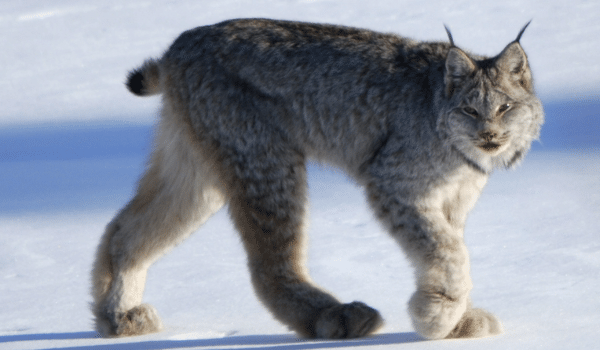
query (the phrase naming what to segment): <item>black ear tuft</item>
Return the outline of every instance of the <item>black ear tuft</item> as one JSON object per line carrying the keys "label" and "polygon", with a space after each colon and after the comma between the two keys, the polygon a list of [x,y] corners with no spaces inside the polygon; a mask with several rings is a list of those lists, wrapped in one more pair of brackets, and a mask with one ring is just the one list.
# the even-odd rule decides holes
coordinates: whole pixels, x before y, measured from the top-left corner
{"label": "black ear tuft", "polygon": [[144,81],[144,77],[140,70],[134,70],[129,73],[126,84],[128,89],[134,94],[137,95],[142,96],[145,94]]}
{"label": "black ear tuft", "polygon": [[522,28],[514,42],[519,43],[522,35],[523,35],[524,32],[527,27],[528,27],[532,20],[530,20],[530,21],[526,23],[526,25]]}
{"label": "black ear tuft", "polygon": [[453,38],[449,29],[445,24],[444,27],[447,33],[449,40],[450,43],[452,47],[456,47],[456,45],[454,43]]}

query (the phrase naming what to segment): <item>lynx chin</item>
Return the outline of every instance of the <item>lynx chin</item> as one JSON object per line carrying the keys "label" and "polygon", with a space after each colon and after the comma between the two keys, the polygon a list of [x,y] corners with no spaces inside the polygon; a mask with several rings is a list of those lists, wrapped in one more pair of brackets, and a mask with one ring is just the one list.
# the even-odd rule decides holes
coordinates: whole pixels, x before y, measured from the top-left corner
{"label": "lynx chin", "polygon": [[449,42],[419,42],[396,35],[340,26],[257,19],[241,19],[195,28],[180,35],[161,58],[148,60],[128,76],[127,88],[138,96],[162,94],[162,109],[153,152],[133,198],[108,225],[99,245],[92,276],[93,311],[97,329],[104,336],[132,336],[161,330],[161,322],[154,307],[142,302],[147,269],[171,248],[182,241],[225,205],[242,239],[255,293],[275,318],[304,338],[353,338],[373,334],[384,324],[378,311],[359,301],[344,303],[311,282],[304,262],[307,192],[306,161],[312,159],[342,168],[361,185],[375,214],[409,258],[415,270],[416,290],[407,305],[416,332],[429,339],[489,336],[503,331],[500,321],[489,312],[471,306],[469,295],[472,288],[468,252],[463,239],[465,221],[493,169],[517,166],[538,136],[544,119],[542,106],[535,94],[528,59],[519,41],[526,27],[495,57],[477,56],[455,46],[448,30]]}

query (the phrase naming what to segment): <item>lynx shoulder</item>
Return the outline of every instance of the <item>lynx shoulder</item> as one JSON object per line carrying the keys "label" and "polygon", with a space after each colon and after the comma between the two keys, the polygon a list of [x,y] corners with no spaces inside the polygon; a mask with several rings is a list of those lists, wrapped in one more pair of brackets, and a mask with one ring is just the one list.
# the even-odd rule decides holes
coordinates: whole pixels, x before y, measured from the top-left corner
{"label": "lynx shoulder", "polygon": [[162,109],[154,149],[146,172],[139,183],[136,194],[107,227],[98,249],[92,276],[93,311],[99,333],[110,337],[156,332],[162,327],[155,308],[142,302],[147,268],[170,248],[183,240],[226,204],[243,241],[255,292],[274,317],[302,336],[321,338],[354,338],[377,332],[383,323],[379,312],[361,302],[343,303],[310,281],[304,262],[306,215],[306,161],[313,159],[340,167],[363,186],[371,207],[412,262],[416,272],[416,291],[409,302],[409,312],[416,330],[427,339],[485,336],[502,332],[501,324],[491,313],[470,306],[469,256],[463,240],[464,223],[493,169],[518,165],[538,136],[543,122],[543,109],[534,91],[528,59],[519,41],[525,29],[495,57],[477,56],[455,46],[449,32],[450,42],[419,42],[404,37],[348,27],[258,19],[228,21],[184,32],[159,59],[150,59],[128,76],[128,90],[140,96],[162,93]]}

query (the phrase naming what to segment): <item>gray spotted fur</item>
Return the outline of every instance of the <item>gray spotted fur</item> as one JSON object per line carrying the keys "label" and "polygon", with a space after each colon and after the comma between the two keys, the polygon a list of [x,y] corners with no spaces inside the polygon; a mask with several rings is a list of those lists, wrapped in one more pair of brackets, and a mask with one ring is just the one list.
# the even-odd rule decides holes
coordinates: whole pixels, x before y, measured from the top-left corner
{"label": "gray spotted fur", "polygon": [[275,317],[303,337],[348,338],[370,335],[382,326],[380,313],[359,301],[345,304],[312,283],[305,267],[303,243],[306,225],[306,160],[313,159],[340,167],[361,184],[376,215],[407,254],[415,269],[417,289],[408,304],[414,327],[424,338],[475,337],[501,333],[502,325],[491,313],[470,306],[469,256],[463,240],[464,223],[493,169],[513,167],[522,160],[543,124],[543,107],[535,95],[528,60],[519,42],[522,33],[496,57],[476,56],[445,42],[419,42],[395,35],[339,26],[255,19],[229,21],[184,32],[160,59],[150,59],[129,75],[128,88],[137,95],[162,94],[163,105],[153,154],[136,194],[107,227],[97,253],[93,274],[93,307],[98,331],[106,336],[135,335],[158,331],[162,328],[154,307],[141,303],[147,268],[170,248],[187,237],[223,205],[227,205],[247,251],[248,264],[257,295]]}

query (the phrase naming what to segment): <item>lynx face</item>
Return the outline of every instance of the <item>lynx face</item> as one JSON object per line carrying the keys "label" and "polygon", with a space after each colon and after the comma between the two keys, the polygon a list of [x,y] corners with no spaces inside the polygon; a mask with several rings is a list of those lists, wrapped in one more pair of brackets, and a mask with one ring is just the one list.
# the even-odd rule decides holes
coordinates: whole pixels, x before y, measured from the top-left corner
{"label": "lynx face", "polygon": [[496,167],[511,167],[519,162],[528,149],[532,140],[537,139],[543,116],[539,113],[541,106],[532,89],[531,75],[526,56],[519,43],[515,42],[510,44],[501,54],[491,59],[477,60],[470,57],[458,48],[451,49],[446,62],[446,93],[452,103],[441,120],[447,129],[448,136],[456,149],[487,173]]}

